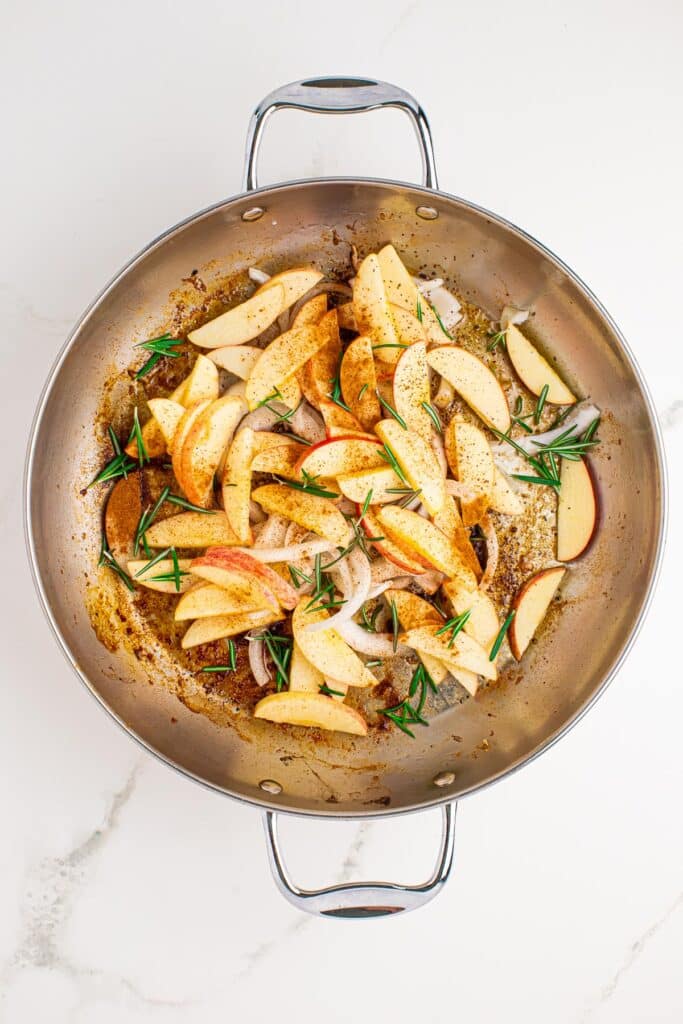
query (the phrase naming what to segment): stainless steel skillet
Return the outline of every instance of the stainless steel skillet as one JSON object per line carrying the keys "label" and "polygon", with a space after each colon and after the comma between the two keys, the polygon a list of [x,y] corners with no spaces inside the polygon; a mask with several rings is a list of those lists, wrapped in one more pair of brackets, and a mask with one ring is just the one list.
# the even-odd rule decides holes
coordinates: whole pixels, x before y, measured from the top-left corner
{"label": "stainless steel skillet", "polygon": [[[508,774],[549,747],[580,718],[613,677],[632,644],[646,611],[661,559],[665,524],[664,468],[661,439],[648,391],[624,338],[597,299],[566,265],[522,230],[476,205],[438,191],[429,127],[422,109],[409,94],[383,82],[336,78],[294,83],[272,93],[256,109],[249,129],[244,192],[180,223],[148,246],[115,277],[81,318],[56,361],[38,406],[26,465],[26,527],[30,560],[41,602],[64,653],[93,695],[132,736],[167,763],[209,787],[263,809],[273,874],[285,896],[301,909],[340,917],[388,914],[419,906],[435,895],[451,870],[455,801]],[[136,652],[130,644],[103,646],[92,630],[89,613],[99,538],[102,495],[80,493],[99,454],[93,427],[104,388],[130,362],[132,342],[168,320],[171,310],[201,301],[191,284],[194,269],[212,286],[251,265],[274,270],[310,260],[332,269],[347,261],[348,243],[372,250],[391,240],[411,266],[444,276],[462,295],[495,316],[507,302],[533,310],[533,337],[579,394],[590,397],[606,413],[594,462],[602,503],[601,529],[589,553],[572,567],[562,617],[499,686],[439,715],[412,743],[400,734],[378,740],[333,736],[321,748],[298,729],[295,735],[239,718],[223,728],[176,697],[180,673],[168,651]],[[394,106],[407,112],[415,128],[423,161],[423,186],[383,180],[354,178],[305,180],[258,190],[255,173],[258,144],[268,116],[285,106],[332,114]],[[443,809],[443,839],[432,878],[411,888],[382,883],[355,883],[313,892],[299,888],[288,876],[277,844],[276,813],[352,818],[406,813],[434,806]]]}

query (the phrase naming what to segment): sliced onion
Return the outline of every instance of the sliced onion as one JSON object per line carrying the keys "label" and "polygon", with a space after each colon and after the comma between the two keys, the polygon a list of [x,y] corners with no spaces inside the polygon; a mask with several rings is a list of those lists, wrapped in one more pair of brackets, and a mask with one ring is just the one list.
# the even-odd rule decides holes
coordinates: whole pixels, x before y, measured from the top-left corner
{"label": "sliced onion", "polygon": [[306,626],[306,632],[317,632],[330,628],[334,628],[350,620],[359,610],[367,599],[371,584],[370,564],[361,550],[356,548],[342,562],[338,562],[336,567],[341,567],[344,562],[348,564],[350,578],[347,586],[342,592],[345,602],[336,613],[323,620]]}
{"label": "sliced onion", "polygon": [[506,330],[509,325],[518,325],[523,323],[529,318],[529,311],[510,305],[506,305],[501,313],[500,322],[501,330]]}
{"label": "sliced onion", "polygon": [[[397,586],[397,581],[392,579],[384,582],[373,587],[369,590],[366,600],[371,600],[378,597],[388,589],[404,589],[400,586]],[[402,577],[410,582],[411,577]]]}
{"label": "sliced onion", "polygon": [[436,593],[445,578],[443,574],[436,571],[428,571],[420,575],[412,577],[407,577],[409,583],[412,582],[425,594],[430,595]]}
{"label": "sliced onion", "polygon": [[246,415],[241,422],[240,427],[248,427],[255,431],[271,430],[278,420],[279,415],[281,415],[280,411],[272,411],[281,406],[283,412],[287,411],[285,406],[281,403],[269,403],[271,409],[264,406],[259,407]]}
{"label": "sliced onion", "polygon": [[252,499],[250,500],[249,515],[250,524],[264,522],[266,518],[266,514],[258,504]]}
{"label": "sliced onion", "polygon": [[359,259],[358,252],[357,248],[355,244],[351,243],[350,248],[350,261],[353,269],[356,274],[358,270],[359,264]]}
{"label": "sliced onion", "polygon": [[431,444],[440,466],[443,475],[447,477],[448,471],[448,464],[445,452],[444,442],[442,436],[435,432],[431,436]]}
{"label": "sliced onion", "polygon": [[293,561],[300,558],[310,556],[329,549],[330,542],[321,538],[320,540],[312,540],[299,544],[274,548],[236,548],[235,550],[250,554],[259,561],[266,563],[286,561]]}
{"label": "sliced onion", "polygon": [[340,295],[340,298],[349,299],[352,297],[352,289],[348,284],[326,280],[321,280],[300,298],[291,308],[290,321],[293,321],[300,310],[305,304],[317,295],[324,293]]}
{"label": "sliced onion", "polygon": [[314,444],[325,439],[326,433],[322,419],[307,402],[303,401],[299,406],[289,421],[292,431],[312,444]]}
{"label": "sliced onion", "polygon": [[485,590],[489,587],[495,575],[497,569],[499,557],[499,545],[497,535],[489,516],[485,514],[480,520],[479,524],[486,543],[487,557],[487,564],[479,585],[480,589]]}
{"label": "sliced onion", "polygon": [[260,686],[265,686],[271,681],[271,675],[266,663],[265,653],[265,645],[262,637],[264,630],[255,630],[247,634],[248,642],[248,658],[251,671],[256,683]]}
{"label": "sliced onion", "polygon": [[283,517],[272,513],[265,522],[259,534],[254,546],[257,548],[271,548],[282,546],[286,541],[286,534],[288,526],[288,521]]}
{"label": "sliced onion", "polygon": [[549,443],[574,426],[577,436],[583,433],[594,420],[600,416],[600,410],[593,404],[581,404],[576,407],[559,427],[541,434],[533,435],[526,435],[518,440],[518,444],[529,454],[536,454],[539,446]]}
{"label": "sliced onion", "polygon": [[372,586],[376,586],[388,580],[392,580],[401,574],[401,570],[393,563],[382,557],[374,559],[371,565],[371,576]]}
{"label": "sliced onion", "polygon": [[315,539],[315,535],[311,533],[308,529],[294,522],[290,522],[286,521],[286,528],[284,537],[278,542],[282,545],[289,545],[301,543],[305,540],[310,539]]}
{"label": "sliced onion", "polygon": [[[457,298],[443,285],[443,279],[438,278],[425,282],[419,279],[413,278],[419,291],[426,296],[447,330],[454,327],[462,320],[462,313],[461,306]],[[447,338],[444,343],[448,342]]]}
{"label": "sliced onion", "polygon": [[433,404],[439,409],[443,410],[450,406],[455,397],[455,390],[451,384],[443,378],[441,378],[436,392],[433,399]]}
{"label": "sliced onion", "polygon": [[449,494],[461,500],[472,501],[476,498],[476,493],[471,486],[456,480],[446,479],[446,489]]}
{"label": "sliced onion", "polygon": [[248,270],[248,277],[259,286],[264,284],[271,279],[272,276],[255,267],[250,267]]}
{"label": "sliced onion", "polygon": [[393,635],[388,633],[372,633],[365,630],[351,619],[336,627],[339,634],[355,651],[377,658],[392,657],[396,655],[406,655],[410,653],[410,648],[398,643],[396,651],[394,651],[393,640]]}
{"label": "sliced onion", "polygon": [[443,278],[436,278],[426,281],[416,278],[412,278],[415,282],[418,291],[424,296],[429,297],[432,291],[443,286],[444,282]]}

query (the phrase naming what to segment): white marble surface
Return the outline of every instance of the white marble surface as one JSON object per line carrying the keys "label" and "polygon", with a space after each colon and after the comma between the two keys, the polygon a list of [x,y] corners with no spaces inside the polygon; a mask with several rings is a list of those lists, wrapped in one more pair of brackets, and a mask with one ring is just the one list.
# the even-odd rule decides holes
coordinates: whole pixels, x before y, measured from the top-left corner
{"label": "white marble surface", "polygon": [[[674,0],[474,3],[347,0],[336,13],[309,2],[234,4],[30,2],[5,6],[0,53],[4,126],[0,293],[3,465],[0,489],[2,520],[0,783],[4,837],[0,846],[0,1018],[8,1024],[146,1022],[413,1020],[574,1024],[668,1023],[682,1020],[681,744],[680,613],[683,411],[679,324],[682,222],[680,196],[681,5]],[[340,72],[382,76],[414,91],[431,115],[443,185],[521,223],[561,254],[592,286],[625,329],[651,385],[669,448],[673,524],[661,585],[639,642],[619,678],[586,719],[554,749],[514,778],[460,805],[455,874],[443,896],[420,913],[386,921],[337,923],[301,917],[280,899],[268,877],[258,814],[185,781],[139,751],[105,716],[72,677],[42,619],[27,571],[20,522],[20,486],[25,437],[42,381],[73,320],[122,262],[170,223],[239,189],[244,130],[252,104],[274,86],[300,76]],[[264,178],[342,171],[408,177],[418,169],[411,136],[398,114],[329,122],[290,113],[274,126],[264,148]],[[431,861],[437,823],[429,817],[345,826],[292,822],[285,830],[294,866],[310,881],[375,874],[414,879]]]}

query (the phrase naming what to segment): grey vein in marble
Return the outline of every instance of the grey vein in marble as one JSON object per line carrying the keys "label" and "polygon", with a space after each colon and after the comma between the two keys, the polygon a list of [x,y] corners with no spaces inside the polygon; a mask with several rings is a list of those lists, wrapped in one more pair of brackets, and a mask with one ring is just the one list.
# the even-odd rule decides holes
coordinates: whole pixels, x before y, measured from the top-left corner
{"label": "grey vein in marble", "polygon": [[608,983],[604,986],[594,1004],[585,1011],[581,1019],[582,1024],[589,1020],[615,993],[625,975],[629,972],[651,940],[683,905],[683,893],[681,893],[671,906],[632,943],[623,961]]}
{"label": "grey vein in marble", "polygon": [[0,992],[5,1000],[13,983],[24,969],[36,968],[59,972],[73,980],[77,984],[78,1004],[72,1013],[76,1020],[83,1009],[93,1001],[129,1002],[139,1006],[163,1008],[178,1008],[189,1004],[151,997],[140,991],[133,981],[121,975],[81,965],[68,958],[62,950],[62,941],[82,886],[86,880],[91,863],[100,853],[120,823],[122,813],[135,791],[140,762],[136,762],[122,788],[112,795],[104,820],[82,841],[64,856],[45,858],[27,875],[19,942],[16,950],[0,970]]}

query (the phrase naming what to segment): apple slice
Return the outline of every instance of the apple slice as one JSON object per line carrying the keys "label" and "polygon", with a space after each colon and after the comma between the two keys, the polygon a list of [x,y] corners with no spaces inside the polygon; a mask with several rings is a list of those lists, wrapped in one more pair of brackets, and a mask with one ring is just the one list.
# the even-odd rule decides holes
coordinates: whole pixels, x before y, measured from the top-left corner
{"label": "apple slice", "polygon": [[432,517],[433,524],[450,539],[451,539],[457,548],[464,563],[474,574],[477,579],[481,579],[482,571],[481,566],[470,540],[469,531],[464,527],[454,498],[449,494],[442,509]]}
{"label": "apple slice", "polygon": [[247,411],[243,400],[237,397],[228,396],[211,403],[195,421],[185,439],[180,456],[181,477],[186,496],[190,502],[200,507],[208,508],[213,504],[214,490],[214,479],[224,454],[240,421]]}
{"label": "apple slice", "polygon": [[378,510],[377,516],[382,532],[401,547],[409,551],[414,558],[427,568],[434,568],[443,573],[450,579],[457,579],[472,590],[476,589],[477,583],[475,575],[466,565],[455,543],[430,522],[418,514],[392,505],[385,505]]}
{"label": "apple slice", "polygon": [[512,604],[515,615],[508,630],[508,640],[511,651],[517,662],[521,659],[542,621],[566,571],[565,567],[553,567],[537,573],[520,588]]}
{"label": "apple slice", "polygon": [[294,641],[289,669],[289,692],[307,692],[318,693],[325,680],[323,675],[304,655],[296,641]]}
{"label": "apple slice", "polygon": [[357,510],[363,529],[374,549],[388,561],[405,573],[412,575],[423,575],[425,567],[424,563],[418,560],[402,545],[396,543],[386,535],[375,515],[368,509],[364,514],[359,504]]}
{"label": "apple slice", "polygon": [[298,327],[314,325],[318,324],[327,311],[327,295],[323,293],[314,296],[303,304],[292,320],[291,327]]}
{"label": "apple slice", "polygon": [[475,413],[483,420],[486,425],[503,433],[510,429],[510,415],[505,394],[498,380],[487,366],[479,359],[464,349],[456,346],[442,346],[428,351],[427,361],[431,367],[451,384]]}
{"label": "apple slice", "polygon": [[[271,592],[283,608],[290,610],[296,606],[299,598],[295,589],[270,566],[259,561],[247,552],[220,547],[208,549],[203,557],[195,562],[202,565],[202,571],[196,569],[196,574],[207,578],[205,570],[208,565],[216,566],[229,571],[242,574],[246,579],[255,578],[266,592]],[[212,578],[211,581],[221,585],[219,580]]]}
{"label": "apple slice", "polygon": [[270,609],[265,610],[247,611],[235,614],[211,616],[195,620],[189,627],[183,637],[181,645],[184,650],[195,646],[238,635],[250,630],[271,625],[282,620],[283,615]]}
{"label": "apple slice", "polygon": [[250,524],[251,470],[254,442],[254,432],[248,427],[244,427],[236,433],[229,449],[222,484],[223,503],[226,515],[239,543],[250,545],[253,538]]}
{"label": "apple slice", "polygon": [[259,290],[249,299],[188,334],[188,339],[200,348],[218,348],[229,345],[239,345],[254,339],[270,326],[287,307],[285,287],[277,283],[263,291]]}
{"label": "apple slice", "polygon": [[204,400],[186,409],[177,426],[171,450],[171,461],[174,474],[181,488],[185,493],[185,485],[182,473],[182,453],[185,442],[195,424],[206,410],[211,406],[212,402],[208,400]]}
{"label": "apple slice", "polygon": [[328,398],[332,387],[332,383],[338,372],[342,354],[336,310],[331,310],[320,319],[316,328],[319,340],[318,347],[298,373],[300,386],[308,402],[316,408],[320,407],[321,399]]}
{"label": "apple slice", "polygon": [[262,352],[247,381],[246,396],[250,409],[254,409],[280,389],[282,384],[306,363],[325,342],[325,336],[315,325],[291,329],[275,338]]}
{"label": "apple slice", "polygon": [[252,495],[253,499],[259,503],[266,513],[281,515],[295,523],[329,540],[336,546],[345,547],[351,539],[351,528],[341,513],[330,499],[292,489],[285,485],[275,484],[267,484],[255,489]]}
{"label": "apple slice", "polygon": [[337,484],[343,495],[362,507],[369,493],[371,493],[370,504],[375,505],[397,501],[401,496],[395,491],[404,487],[403,483],[390,466],[386,465],[371,469],[337,476]]}
{"label": "apple slice", "polygon": [[340,329],[356,332],[357,328],[353,303],[354,302],[350,301],[337,307],[338,321]]}
{"label": "apple slice", "polygon": [[426,345],[422,341],[402,351],[397,362],[393,380],[393,403],[396,411],[406,423],[409,430],[413,431],[430,445],[434,430],[434,424],[425,407],[430,405],[430,390],[429,369],[426,357]]}
{"label": "apple slice", "polygon": [[368,731],[367,725],[361,715],[351,707],[318,693],[284,691],[266,696],[259,701],[254,710],[254,717],[280,724],[287,724],[365,736]]}
{"label": "apple slice", "polygon": [[230,612],[224,610],[215,614],[231,614],[245,611],[269,609],[279,612],[279,606],[273,591],[262,586],[260,581],[251,580],[240,571],[202,555],[191,562],[191,570],[194,576],[202,579],[226,592],[235,605]]}
{"label": "apple slice", "polygon": [[[415,312],[407,310],[397,305],[390,303],[389,308],[395,327],[398,340],[401,345],[410,346],[419,343],[426,343],[427,334],[424,325],[419,319]],[[401,354],[400,350],[380,349],[377,356],[384,361],[396,362]]]}
{"label": "apple slice", "polygon": [[153,577],[174,573],[174,562],[170,559],[163,559],[139,576],[136,575],[148,564],[148,560],[132,560],[127,563],[127,572],[134,582],[142,585],[149,589],[168,594],[180,594],[189,589],[196,581],[189,573],[191,559],[178,559],[178,569],[186,575],[179,576],[179,588],[174,580],[158,580]]}
{"label": "apple slice", "polygon": [[261,588],[252,581],[238,581],[237,574],[234,583],[229,589],[219,585],[203,581],[185,592],[176,606],[174,617],[176,621],[185,621],[220,615],[230,615],[252,610],[273,610],[273,603],[266,598]]}
{"label": "apple slice", "polygon": [[364,431],[360,423],[353,414],[347,411],[328,398],[324,398],[319,401],[318,407],[324,421],[327,438],[336,438],[346,436],[357,436],[367,439],[374,440],[374,435]]}
{"label": "apple slice", "polygon": [[[409,630],[425,626],[435,626],[439,628],[444,624],[442,619],[431,604],[409,591],[403,590],[389,590],[385,592],[385,597],[389,602],[394,601],[400,622],[404,629]],[[420,659],[435,685],[442,684],[450,673],[471,693],[476,693],[478,682],[476,674],[459,666],[447,665],[437,657],[424,651],[417,651]]]}
{"label": "apple slice", "polygon": [[515,492],[502,472],[495,466],[493,488],[490,499],[490,507],[497,512],[509,515],[521,515],[524,510],[524,504],[520,495]]}
{"label": "apple slice", "polygon": [[443,591],[455,615],[461,615],[470,610],[470,616],[464,628],[481,646],[488,654],[500,630],[500,625],[496,608],[488,594],[479,589],[470,590],[457,581],[450,581],[443,584]]}
{"label": "apple slice", "polygon": [[[157,398],[149,400],[148,404],[153,418],[162,434],[166,450],[172,449],[173,439],[178,425],[186,410],[182,404],[170,399]],[[145,440],[143,427],[143,444]]]}
{"label": "apple slice", "polygon": [[[206,399],[212,401],[219,397],[219,375],[216,366],[203,355],[199,353],[189,376],[177,386],[169,397],[170,401],[180,403],[186,408]],[[143,442],[148,456],[154,458],[164,455],[168,446],[163,433],[156,419],[152,417],[142,427]],[[137,443],[134,438],[126,447],[126,452],[133,458],[137,458]]]}
{"label": "apple slice", "polygon": [[516,372],[527,388],[535,395],[540,395],[544,388],[548,386],[546,401],[553,404],[567,405],[576,403],[576,398],[543,356],[535,348],[514,324],[509,324],[505,332],[506,350]]}
{"label": "apple slice", "polygon": [[288,308],[301,298],[323,278],[323,274],[311,267],[297,267],[276,274],[258,288],[256,294],[263,294],[273,288],[283,287],[285,294],[284,308]]}
{"label": "apple slice", "polygon": [[[378,258],[375,254],[370,254],[360,264],[353,286],[353,301],[355,318],[358,330],[363,334],[370,334],[374,345],[390,345],[395,346],[399,344],[395,325],[391,314]],[[398,351],[395,349],[375,349],[376,353]]]}
{"label": "apple slice", "polygon": [[572,461],[563,458],[561,468],[561,483],[557,513],[557,561],[567,562],[578,558],[588,547],[595,533],[598,515],[597,495],[592,473],[586,460]]}
{"label": "apple slice", "polygon": [[471,500],[461,499],[461,512],[465,526],[474,526],[488,510],[494,483],[495,469],[491,449],[484,433],[475,426],[455,417],[448,425],[445,432],[446,453],[453,452],[455,466],[449,460],[454,476],[471,490],[474,496]]}
{"label": "apple slice", "polygon": [[254,456],[251,465],[252,473],[262,472],[282,477],[291,480],[301,480],[302,478],[298,465],[308,449],[305,445],[300,444],[292,440],[287,443],[269,447]]}
{"label": "apple slice", "polygon": [[349,344],[343,356],[340,369],[340,383],[343,397],[345,402],[364,429],[371,430],[382,415],[376,392],[377,384],[371,337],[361,335]]}
{"label": "apple slice", "polygon": [[294,639],[307,659],[327,678],[355,687],[376,686],[377,680],[358,656],[333,628],[311,631],[307,627],[330,617],[325,609],[309,609],[310,600],[308,596],[300,600],[292,615],[292,628]]}
{"label": "apple slice", "polygon": [[497,677],[496,667],[489,659],[487,652],[470,636],[463,631],[459,632],[453,639],[449,632],[436,637],[437,626],[427,625],[409,630],[399,638],[402,643],[438,658],[450,667],[464,668],[491,681],[495,681]]}
{"label": "apple slice", "polygon": [[299,464],[299,469],[310,477],[335,478],[341,474],[346,474],[386,465],[380,454],[383,446],[378,439],[368,440],[351,436],[324,440],[306,449]]}
{"label": "apple slice", "polygon": [[[218,349],[211,353],[210,358],[217,365],[244,381],[248,379],[260,357],[263,350],[254,346],[242,345],[234,347],[228,346]],[[301,389],[293,376],[280,383],[278,390],[280,399],[290,408],[296,408],[301,399]]]}
{"label": "apple slice", "polygon": [[440,326],[431,306],[424,296],[421,296],[413,279],[392,245],[387,245],[377,253],[389,302],[411,313],[417,318],[419,309],[423,328],[430,343],[440,345],[444,343],[444,333]]}
{"label": "apple slice", "polygon": [[406,429],[394,418],[379,421],[375,429],[378,436],[395,457],[410,487],[421,492],[421,499],[430,514],[434,515],[443,508],[447,496],[444,478],[437,458],[430,444],[417,434]]}
{"label": "apple slice", "polygon": [[210,514],[189,511],[154,522],[147,530],[145,535],[149,546],[153,548],[175,547],[181,549],[205,548],[214,545],[236,545],[240,542],[231,528],[224,512],[218,510]]}

